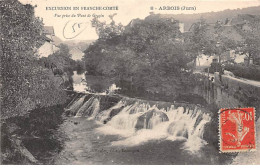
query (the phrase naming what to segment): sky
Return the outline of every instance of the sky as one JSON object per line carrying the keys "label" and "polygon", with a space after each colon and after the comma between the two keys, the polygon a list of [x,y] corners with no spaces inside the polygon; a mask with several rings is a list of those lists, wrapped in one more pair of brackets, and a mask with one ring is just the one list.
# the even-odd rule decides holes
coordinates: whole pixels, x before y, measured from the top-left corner
{"label": "sky", "polygon": [[[22,3],[25,4],[29,3],[33,5],[38,5],[35,8],[35,15],[43,19],[43,23],[47,26],[53,26],[56,36],[63,40],[94,40],[98,38],[95,29],[91,26],[90,21],[93,17],[93,15],[101,15],[100,20],[109,22],[109,15],[116,13],[114,19],[117,23],[121,23],[126,26],[132,19],[138,18],[143,19],[148,16],[150,12],[166,14],[184,14],[201,13],[215,11],[213,12],[220,11],[227,9],[233,9],[242,8],[260,5],[260,0],[39,0],[35,1],[31,0],[18,0]],[[86,7],[88,6],[118,6],[119,10],[106,11],[74,10],[46,10],[46,7]],[[150,7],[158,8],[162,6],[177,6],[196,7],[196,10],[166,10],[162,11],[156,10],[151,10]],[[77,16],[79,13],[82,16],[86,15],[86,17],[78,17]],[[72,17],[74,13],[76,17]],[[87,17],[88,15],[91,17]]]}

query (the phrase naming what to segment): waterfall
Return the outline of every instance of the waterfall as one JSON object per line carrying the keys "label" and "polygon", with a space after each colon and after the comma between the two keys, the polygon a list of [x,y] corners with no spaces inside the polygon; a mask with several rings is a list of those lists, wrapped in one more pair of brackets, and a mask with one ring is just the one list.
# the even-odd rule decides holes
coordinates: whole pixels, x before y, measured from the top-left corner
{"label": "waterfall", "polygon": [[79,109],[76,114],[76,117],[81,117],[85,115],[86,115],[86,113],[91,106],[92,102],[93,104],[94,97],[92,97],[82,105]]}
{"label": "waterfall", "polygon": [[184,107],[180,107],[176,109],[172,109],[172,108],[166,113],[170,116],[170,122],[171,122],[168,128],[168,133],[172,135],[174,137],[172,138],[180,137],[184,137],[188,139],[190,139],[192,137],[197,137],[201,139],[203,138],[203,129],[206,123],[210,121],[210,117],[206,114],[204,114],[199,110],[195,108],[194,110],[188,109],[185,112],[183,108]]}
{"label": "waterfall", "polygon": [[[76,112],[74,117],[86,117],[100,121],[105,124],[98,128],[96,130],[105,134],[116,134],[126,138],[125,139],[121,139],[112,143],[114,145],[137,145],[150,140],[165,139],[174,141],[177,140],[184,140],[185,142],[184,148],[193,151],[197,151],[206,143],[203,139],[204,129],[205,124],[209,122],[211,119],[209,115],[201,111],[201,109],[194,105],[185,107],[173,105],[167,106],[159,102],[155,102],[126,98],[121,99],[111,107],[100,111],[103,99],[99,96],[95,95],[84,102],[86,96],[83,96],[74,102],[69,108],[70,110]],[[196,141],[196,146],[193,145]]]}
{"label": "waterfall", "polygon": [[129,105],[125,107],[124,107],[120,113],[114,117],[113,117],[109,123],[109,125],[113,126],[114,128],[121,129],[128,129],[130,130],[135,129],[135,125],[137,121],[137,118],[139,114],[135,115],[137,114],[130,114],[130,111],[135,108],[135,105]]}
{"label": "waterfall", "polygon": [[[116,134],[120,135],[126,138],[121,140],[112,142],[113,145],[120,145],[131,146],[140,144],[151,140],[162,139],[166,139],[174,141],[177,140],[184,140],[185,142],[184,148],[193,151],[197,151],[206,143],[203,139],[204,128],[205,124],[211,121],[209,115],[203,113],[200,109],[195,106],[194,108],[175,107],[173,104],[165,109],[163,108],[159,109],[155,104],[151,107],[150,103],[137,101],[133,104],[126,101],[124,103],[125,107],[105,125],[96,130],[106,134]],[[118,104],[111,108],[118,108]],[[197,146],[194,146],[194,142],[196,142]]]}
{"label": "waterfall", "polygon": [[100,103],[98,99],[93,97],[92,97],[82,105],[81,108],[80,107],[76,114],[76,117],[85,117],[90,116],[94,117],[98,114],[99,110]]}
{"label": "waterfall", "polygon": [[[157,125],[162,122],[163,122],[159,114],[155,113],[154,112],[151,118],[148,122],[147,127],[147,129],[152,129]],[[144,127],[146,127],[145,125]]]}
{"label": "waterfall", "polygon": [[113,106],[110,108],[99,113],[98,114],[96,117],[97,120],[103,122],[108,118],[109,118],[110,114],[112,110],[121,108],[124,104],[124,102],[120,101],[114,106]]}
{"label": "waterfall", "polygon": [[87,95],[83,95],[83,96],[79,98],[75,101],[66,109],[64,110],[66,111],[73,115],[77,114],[76,113],[81,107],[83,103],[86,96]]}
{"label": "waterfall", "polygon": [[204,128],[205,124],[209,122],[210,121],[210,117],[206,114],[202,114],[202,118],[199,123],[194,129],[193,133],[191,134],[190,135],[185,144],[183,148],[188,150],[192,152],[194,152],[198,151],[201,147],[205,145],[207,143],[203,140]]}
{"label": "waterfall", "polygon": [[94,100],[92,104],[93,105],[92,108],[92,112],[91,117],[94,118],[95,118],[98,113],[100,109],[100,102],[97,98],[95,99]]}

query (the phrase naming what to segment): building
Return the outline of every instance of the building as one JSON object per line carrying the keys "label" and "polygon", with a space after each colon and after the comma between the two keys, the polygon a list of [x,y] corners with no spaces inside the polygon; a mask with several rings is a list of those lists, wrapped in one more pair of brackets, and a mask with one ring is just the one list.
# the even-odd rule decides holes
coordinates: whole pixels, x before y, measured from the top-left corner
{"label": "building", "polygon": [[42,32],[44,36],[44,40],[45,40],[44,44],[38,49],[37,53],[41,59],[41,57],[47,57],[52,54],[58,51],[59,50],[58,46],[61,42],[61,40],[57,37],[55,35],[54,28],[51,26],[44,26],[43,32]]}

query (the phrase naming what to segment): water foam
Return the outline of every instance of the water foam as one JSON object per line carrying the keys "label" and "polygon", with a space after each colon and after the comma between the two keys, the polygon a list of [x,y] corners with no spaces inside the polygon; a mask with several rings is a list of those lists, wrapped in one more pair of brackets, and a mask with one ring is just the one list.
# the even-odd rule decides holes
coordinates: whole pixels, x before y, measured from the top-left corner
{"label": "water foam", "polygon": [[[107,120],[107,124],[102,125],[95,130],[106,135],[118,135],[122,137],[118,140],[111,143],[115,146],[135,146],[153,140],[169,140],[174,141],[179,140],[184,141],[183,149],[185,149],[193,152],[198,150],[207,143],[203,140],[204,128],[205,124],[210,121],[210,115],[201,112],[201,110],[196,107],[194,109],[181,107],[176,108],[172,105],[165,110],[164,108],[159,109],[156,105],[152,106],[148,102],[144,102],[139,100],[131,101],[123,99],[109,109],[99,112],[100,108],[100,103],[98,98],[92,97],[79,108],[76,117],[90,116],[90,119],[95,119],[101,122]],[[110,116],[113,110],[118,110],[114,116]]]}

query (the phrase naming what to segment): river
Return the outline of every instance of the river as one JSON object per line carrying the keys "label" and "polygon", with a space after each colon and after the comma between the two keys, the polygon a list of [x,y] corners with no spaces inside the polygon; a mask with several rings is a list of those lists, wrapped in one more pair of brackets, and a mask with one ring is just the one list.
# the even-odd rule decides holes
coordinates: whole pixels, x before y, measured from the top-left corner
{"label": "river", "polygon": [[100,83],[108,88],[104,89],[99,89],[100,93],[90,94],[91,90],[88,81],[94,77],[87,77],[83,74],[78,74],[74,72],[73,78],[74,82],[74,89],[79,93],[74,95],[74,99],[66,108],[66,116],[63,123],[59,126],[58,131],[63,143],[63,147],[59,154],[54,157],[54,164],[230,164],[235,155],[233,154],[219,154],[218,147],[215,143],[209,141],[205,132],[210,132],[204,129],[210,128],[213,119],[209,112],[197,105],[146,100],[124,97],[113,94],[115,90],[119,89],[113,83],[105,82]]}

